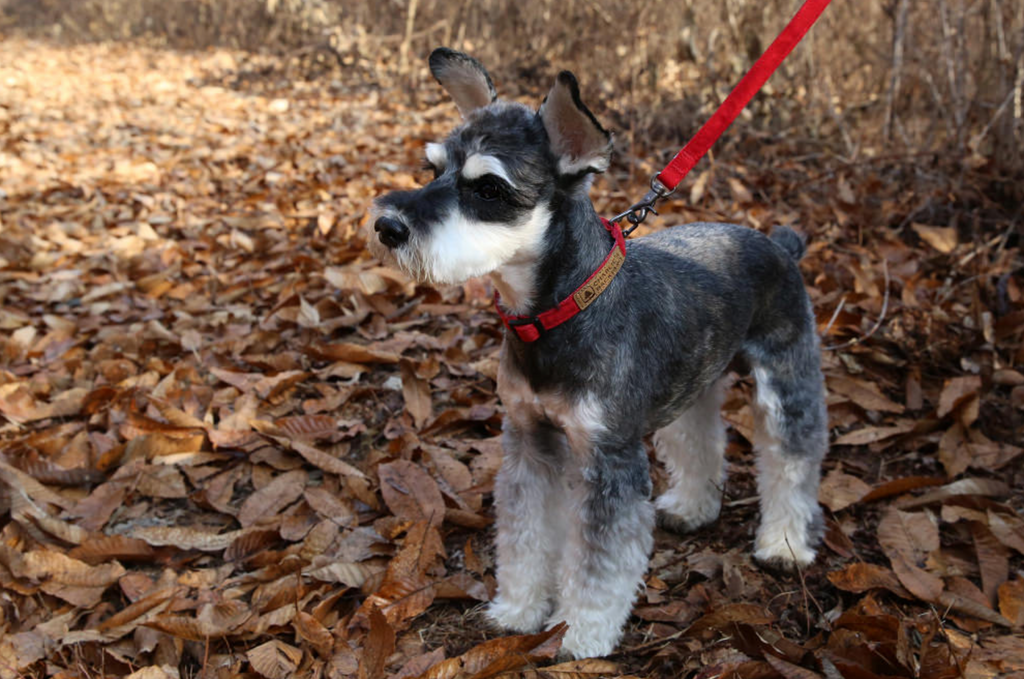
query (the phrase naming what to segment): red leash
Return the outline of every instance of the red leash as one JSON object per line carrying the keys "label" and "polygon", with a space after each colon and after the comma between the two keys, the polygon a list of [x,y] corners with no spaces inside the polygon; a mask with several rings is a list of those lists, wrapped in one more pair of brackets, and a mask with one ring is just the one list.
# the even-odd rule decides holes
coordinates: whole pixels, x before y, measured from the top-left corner
{"label": "red leash", "polygon": [[638,203],[611,221],[626,217],[633,226],[625,232],[627,236],[651,211],[656,201],[670,194],[727,129],[756,93],[805,35],[829,4],[831,0],[806,0],[788,24],[742,79],[711,117],[665,168],[652,179],[650,192]]}
{"label": "red leash", "polygon": [[[504,313],[499,302],[499,296],[495,294],[495,306],[505,326],[525,342],[532,342],[541,338],[546,331],[567,321],[587,307],[605,290],[621,267],[626,255],[624,238],[653,211],[656,201],[669,195],[731,124],[750,100],[804,36],[831,0],[805,0],[802,7],[705,124],[663,170],[651,180],[651,191],[627,211],[609,220],[603,220],[613,239],[613,246],[605,260],[585,282],[554,308],[535,315],[509,315]],[[625,217],[632,226],[623,232],[616,222]]]}

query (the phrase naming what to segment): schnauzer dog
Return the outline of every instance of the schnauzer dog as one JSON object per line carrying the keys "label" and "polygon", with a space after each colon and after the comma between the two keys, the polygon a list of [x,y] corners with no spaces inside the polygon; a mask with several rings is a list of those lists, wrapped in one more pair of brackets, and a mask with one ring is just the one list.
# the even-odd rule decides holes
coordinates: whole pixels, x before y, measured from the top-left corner
{"label": "schnauzer dog", "polygon": [[[422,189],[385,194],[374,203],[375,254],[420,280],[448,284],[487,274],[498,292],[497,308],[507,328],[500,354],[498,393],[505,407],[503,463],[495,484],[498,592],[487,613],[502,628],[529,633],[565,620],[563,651],[576,658],[611,654],[619,641],[647,567],[657,512],[664,527],[690,531],[718,518],[725,475],[725,430],[719,412],[729,366],[741,363],[756,380],[757,468],[761,518],[753,553],[758,560],[789,568],[811,564],[823,528],[817,498],[821,461],[828,447],[824,389],[814,317],[797,263],[804,251],[803,239],[789,228],[776,228],[770,238],[748,227],[700,222],[624,242],[620,231],[597,215],[588,197],[592,175],[609,167],[612,138],[582,102],[575,76],[562,71],[539,109],[498,99],[490,77],[479,61],[443,47],[430,55],[431,72],[455,102],[465,122],[442,142],[426,144],[426,158],[436,177]],[[669,475],[669,489],[654,501],[643,437],[653,431],[653,444]]]}

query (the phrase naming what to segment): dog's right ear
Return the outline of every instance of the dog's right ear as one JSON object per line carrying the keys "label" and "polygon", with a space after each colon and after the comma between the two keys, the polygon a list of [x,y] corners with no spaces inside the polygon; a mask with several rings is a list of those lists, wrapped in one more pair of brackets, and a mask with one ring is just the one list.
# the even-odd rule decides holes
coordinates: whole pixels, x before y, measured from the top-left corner
{"label": "dog's right ear", "polygon": [[540,107],[539,113],[549,138],[552,150],[558,161],[558,171],[564,175],[572,175],[606,171],[610,163],[612,150],[612,135],[605,130],[581,100],[578,82],[570,71],[562,71],[558,76],[556,82]]}
{"label": "dog's right ear", "polygon": [[442,47],[434,50],[429,57],[429,66],[432,74],[453,99],[463,117],[467,117],[472,111],[492,103],[498,96],[487,70],[474,58],[461,52]]}

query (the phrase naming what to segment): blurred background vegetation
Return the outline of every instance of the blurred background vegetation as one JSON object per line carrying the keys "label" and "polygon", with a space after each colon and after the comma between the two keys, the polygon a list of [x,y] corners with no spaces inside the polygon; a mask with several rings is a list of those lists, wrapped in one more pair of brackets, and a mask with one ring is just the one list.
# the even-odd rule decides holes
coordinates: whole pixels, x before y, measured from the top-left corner
{"label": "blurred background vegetation", "polygon": [[[0,0],[0,31],[16,31],[65,42],[142,39],[188,50],[220,46],[283,57],[286,78],[320,78],[331,70],[361,77],[367,84],[404,84],[413,99],[429,77],[423,59],[433,46],[446,44],[475,54],[492,70],[502,95],[542,94],[556,71],[567,67],[581,76],[588,99],[619,134],[622,148],[663,162],[697,128],[794,13],[801,0],[519,0],[117,0]],[[828,157],[849,164],[892,158],[923,167],[942,163],[946,174],[984,173],[987,195],[1012,213],[1024,198],[1024,118],[1021,113],[1024,78],[1024,0],[837,0],[748,110],[736,139],[745,139],[747,153],[756,153],[756,142],[784,138],[802,158]]]}

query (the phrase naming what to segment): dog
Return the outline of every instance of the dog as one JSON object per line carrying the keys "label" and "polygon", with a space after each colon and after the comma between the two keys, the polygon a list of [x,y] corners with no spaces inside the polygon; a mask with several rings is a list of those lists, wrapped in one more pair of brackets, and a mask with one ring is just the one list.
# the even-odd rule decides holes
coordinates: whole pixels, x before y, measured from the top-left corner
{"label": "dog", "polygon": [[[812,309],[797,263],[806,249],[803,239],[789,228],[777,227],[770,237],[744,226],[700,222],[627,241],[597,215],[588,195],[593,175],[609,168],[612,138],[582,101],[576,77],[562,71],[538,110],[498,98],[490,76],[477,59],[443,47],[429,55],[430,71],[454,101],[464,120],[444,141],[426,144],[425,156],[436,177],[420,189],[387,193],[373,203],[371,248],[377,256],[421,281],[450,285],[488,274],[498,294],[498,311],[506,325],[498,368],[498,393],[505,409],[502,465],[495,482],[497,591],[487,615],[502,628],[527,634],[566,621],[562,652],[574,658],[609,655],[619,642],[647,567],[657,515],[665,527],[688,532],[717,519],[725,477],[725,428],[719,412],[729,368],[740,360],[756,379],[757,478],[761,516],[753,556],[762,562],[791,569],[811,564],[823,529],[817,499],[821,463],[829,443],[819,343]],[[669,489],[654,500],[644,437],[652,431],[655,452],[668,471]]]}

